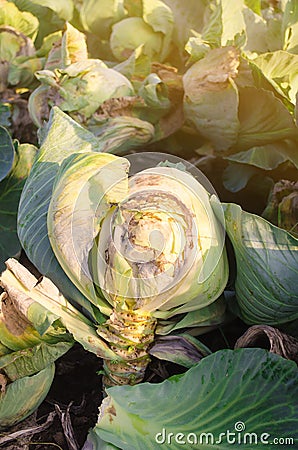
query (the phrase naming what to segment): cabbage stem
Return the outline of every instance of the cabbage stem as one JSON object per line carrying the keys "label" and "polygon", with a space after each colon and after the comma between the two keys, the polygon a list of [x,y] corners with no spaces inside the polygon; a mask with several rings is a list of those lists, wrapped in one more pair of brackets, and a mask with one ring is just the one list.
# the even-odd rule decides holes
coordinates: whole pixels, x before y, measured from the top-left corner
{"label": "cabbage stem", "polygon": [[157,322],[155,318],[149,313],[139,312],[135,310],[118,310],[114,309],[112,314],[105,324],[98,328],[98,333],[109,345],[111,350],[121,359],[116,361],[110,360],[104,360],[104,375],[103,382],[106,387],[125,384],[132,385],[136,384],[142,381],[147,367],[150,360],[147,350],[154,339],[154,333]]}

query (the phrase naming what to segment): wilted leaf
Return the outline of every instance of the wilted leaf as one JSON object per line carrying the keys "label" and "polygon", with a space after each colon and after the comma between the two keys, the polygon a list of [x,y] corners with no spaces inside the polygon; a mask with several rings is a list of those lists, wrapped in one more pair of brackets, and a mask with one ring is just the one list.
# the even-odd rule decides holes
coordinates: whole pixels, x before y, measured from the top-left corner
{"label": "wilted leaf", "polygon": [[17,57],[10,65],[8,77],[8,83],[12,86],[16,86],[19,88],[29,89],[30,87],[34,87],[36,84],[36,80],[34,76],[35,72],[42,69],[43,65],[43,60],[40,58],[31,57],[33,58]]}
{"label": "wilted leaf", "polygon": [[[58,340],[69,340],[66,331],[61,327],[56,330],[51,325],[49,319],[53,319],[53,314],[41,307],[39,308],[43,314],[48,320],[43,320],[43,329],[40,330],[38,320],[42,314],[38,314],[36,308],[32,299],[30,299],[11,286],[8,287],[3,280],[7,271],[5,271],[1,274],[0,281],[0,286],[6,290],[0,297],[1,302],[0,325],[0,342],[9,349],[9,353],[24,349],[33,347],[40,344],[42,340],[55,344]],[[48,331],[51,332],[47,335],[43,334]],[[56,316],[54,320],[58,320]],[[46,322],[46,328],[44,328]]]}
{"label": "wilted leaf", "polygon": [[43,342],[31,348],[22,349],[0,357],[0,371],[12,382],[19,379],[36,374],[47,367],[68,351],[72,346],[74,342],[59,342],[55,344],[47,344]]}
{"label": "wilted leaf", "polygon": [[[42,336],[42,340],[50,344],[64,341],[70,341],[69,336],[65,336],[65,327],[73,335],[74,339],[82,345],[85,349],[94,353],[98,356],[117,361],[117,356],[102,339],[100,339],[93,324],[62,295],[58,289],[49,279],[45,277],[38,283],[35,277],[23,266],[14,259],[10,259],[6,262],[7,268],[1,275],[0,281],[2,286],[10,297],[17,296],[30,301],[30,305],[28,309],[27,315],[37,328],[36,319],[40,319],[42,310],[45,311],[44,316],[49,316],[50,320],[54,316],[56,320],[60,320],[60,329],[54,330],[48,326],[46,333]],[[35,283],[29,282],[27,277],[35,279]],[[0,341],[3,336],[0,332]],[[35,344],[37,343],[35,335]],[[28,348],[27,344],[24,348]]]}
{"label": "wilted leaf", "polygon": [[[9,444],[17,439],[21,440],[28,437],[33,435],[33,434],[41,432],[45,430],[51,426],[55,418],[56,414],[54,411],[48,414],[46,420],[42,424],[35,426],[37,422],[36,419],[36,415],[33,415],[26,420],[23,424],[26,426],[28,423],[29,427],[24,429],[21,425],[21,430],[16,427],[16,431],[12,432],[6,433],[0,437],[0,445],[3,445],[5,443]],[[11,450],[12,445],[8,445],[7,449]]]}
{"label": "wilted leaf", "polygon": [[62,36],[62,30],[58,30],[58,31],[52,33],[44,37],[41,46],[36,52],[36,56],[40,58],[41,57],[47,57],[50,52],[52,48],[57,42],[61,40]]}
{"label": "wilted leaf", "polygon": [[6,429],[29,416],[42,402],[46,396],[51,386],[54,377],[55,365],[52,364],[35,375],[22,378],[8,385],[5,392],[0,394],[0,429]]}
{"label": "wilted leaf", "polygon": [[[45,100],[50,105],[58,105],[63,111],[67,111],[80,122],[91,117],[104,101],[108,99],[133,95],[134,91],[130,81],[124,76],[118,72],[107,67],[101,60],[91,59],[87,59],[72,64],[63,69],[58,69],[54,72],[47,70],[36,72],[36,76],[41,83],[50,86]],[[40,113],[35,109],[40,106],[30,99],[29,108],[30,113],[37,117]]]}
{"label": "wilted leaf", "polygon": [[151,71],[151,61],[149,57],[143,53],[143,44],[136,49],[132,53],[126,60],[114,66],[114,70],[117,70],[129,79],[136,90],[136,87],[141,83],[142,79],[146,77]]}

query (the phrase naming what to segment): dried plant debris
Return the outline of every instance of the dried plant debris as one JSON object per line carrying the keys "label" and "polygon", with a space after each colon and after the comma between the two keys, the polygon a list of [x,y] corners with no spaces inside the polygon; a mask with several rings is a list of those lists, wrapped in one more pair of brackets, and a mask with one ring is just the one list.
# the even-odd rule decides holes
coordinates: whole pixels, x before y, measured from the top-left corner
{"label": "dried plant debris", "polygon": [[79,446],[76,440],[72,423],[70,415],[70,410],[72,405],[71,401],[64,412],[59,405],[55,405],[55,409],[60,419],[64,434],[64,436],[68,445],[69,450],[79,450]]}
{"label": "dried plant debris", "polygon": [[256,325],[249,328],[237,341],[234,348],[249,347],[262,347],[264,346],[269,349],[270,352],[275,353],[287,359],[290,359],[298,363],[298,340],[293,337],[281,332],[277,329],[270,326],[264,325]]}
{"label": "dried plant debris", "polygon": [[[31,437],[36,434],[41,432],[47,429],[53,422],[57,412],[51,412],[44,423],[40,425],[36,424],[35,426],[30,426],[26,428],[15,430],[17,431],[11,431],[0,436],[0,447],[7,448],[4,444],[8,444],[14,441],[17,441],[19,446],[22,442],[23,445],[28,445]],[[34,420],[35,414],[34,417],[30,417],[30,421]],[[22,447],[23,450],[26,447]],[[24,442],[27,441],[27,444]]]}

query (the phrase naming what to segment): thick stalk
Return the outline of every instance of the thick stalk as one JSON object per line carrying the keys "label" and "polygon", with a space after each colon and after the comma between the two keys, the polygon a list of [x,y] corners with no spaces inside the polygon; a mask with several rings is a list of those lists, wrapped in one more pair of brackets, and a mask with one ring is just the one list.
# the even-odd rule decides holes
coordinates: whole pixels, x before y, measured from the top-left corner
{"label": "thick stalk", "polygon": [[132,385],[136,384],[142,381],[148,364],[151,361],[147,351],[149,346],[154,341],[154,331],[156,327],[156,319],[149,314],[140,313],[134,310],[120,311],[114,310],[109,319],[104,325],[99,327],[98,334],[108,342],[111,349],[117,356],[121,358],[120,361],[104,360],[104,377],[103,382],[106,387],[125,384]]}

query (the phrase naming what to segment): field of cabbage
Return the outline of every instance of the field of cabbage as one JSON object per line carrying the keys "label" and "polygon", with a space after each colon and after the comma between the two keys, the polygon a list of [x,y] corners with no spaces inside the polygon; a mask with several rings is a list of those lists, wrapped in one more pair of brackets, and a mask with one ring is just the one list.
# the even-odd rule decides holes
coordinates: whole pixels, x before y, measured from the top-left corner
{"label": "field of cabbage", "polygon": [[298,0],[41,0],[0,0],[0,450],[90,450],[227,449],[234,445],[240,448],[298,448],[298,108]]}

